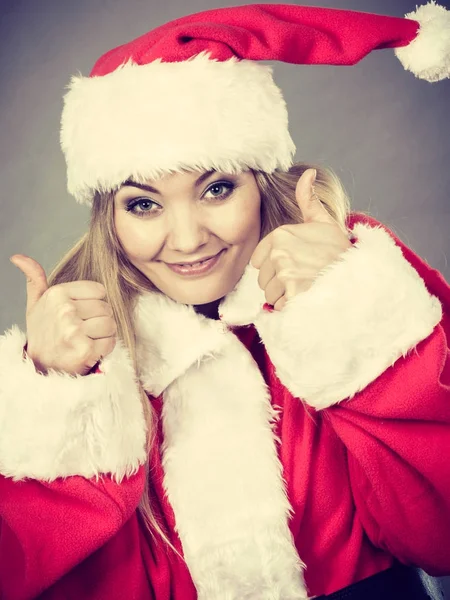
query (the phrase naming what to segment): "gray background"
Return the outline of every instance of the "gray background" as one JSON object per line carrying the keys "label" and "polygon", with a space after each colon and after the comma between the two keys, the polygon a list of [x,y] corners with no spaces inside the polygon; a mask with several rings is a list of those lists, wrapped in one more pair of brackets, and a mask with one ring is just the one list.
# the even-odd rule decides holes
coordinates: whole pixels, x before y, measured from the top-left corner
{"label": "gray background", "polygon": [[[16,322],[25,330],[25,276],[8,261],[13,253],[23,253],[33,257],[48,271],[86,230],[89,217],[89,209],[76,203],[66,192],[64,159],[59,149],[59,123],[64,89],[71,75],[79,71],[87,76],[96,59],[106,51],[164,23],[184,15],[212,8],[240,4],[235,2],[197,0],[186,3],[181,0],[84,0],[0,0],[0,265],[1,283],[0,306],[0,333]],[[450,125],[446,109],[450,104],[450,81],[430,84],[403,70],[392,49],[374,52],[354,67],[275,65],[275,80],[282,89],[290,111],[290,130],[297,147],[297,159],[316,161],[331,166],[342,179],[351,196],[353,209],[367,211],[391,228],[409,246],[450,281],[450,265],[447,259],[450,248],[450,167]],[[307,0],[307,5],[356,10],[402,17],[415,8],[416,0]],[[439,0],[440,4],[449,9],[449,1]],[[450,599],[450,577],[447,581]]]}

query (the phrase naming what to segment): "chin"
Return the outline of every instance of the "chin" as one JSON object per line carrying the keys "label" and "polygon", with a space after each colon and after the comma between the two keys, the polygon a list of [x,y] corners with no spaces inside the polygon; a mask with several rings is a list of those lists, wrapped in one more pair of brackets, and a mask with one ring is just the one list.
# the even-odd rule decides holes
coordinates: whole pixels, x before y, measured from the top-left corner
{"label": "chin", "polygon": [[228,294],[232,290],[227,290],[223,292],[219,291],[216,293],[185,293],[179,294],[162,292],[173,300],[180,303],[190,305],[200,305],[209,304],[221,299]]}
{"label": "chin", "polygon": [[156,285],[160,292],[175,301],[183,304],[192,305],[200,305],[212,303],[221,299],[232,291],[235,286],[237,281],[224,282],[223,280],[209,281],[206,277],[204,281],[198,280],[187,285],[180,285],[177,281],[177,285]]}

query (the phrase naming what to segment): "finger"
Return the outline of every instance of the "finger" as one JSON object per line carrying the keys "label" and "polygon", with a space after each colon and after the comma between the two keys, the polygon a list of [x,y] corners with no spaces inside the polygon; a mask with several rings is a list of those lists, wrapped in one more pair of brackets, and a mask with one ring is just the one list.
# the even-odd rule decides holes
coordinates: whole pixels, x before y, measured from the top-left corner
{"label": "finger", "polygon": [[93,364],[94,364],[111,353],[115,346],[117,342],[117,336],[112,336],[106,338],[98,339],[94,340],[94,347],[93,351],[94,355],[94,360]]}
{"label": "finger", "polygon": [[297,203],[300,209],[305,223],[314,221],[334,224],[335,222],[324,206],[320,201],[313,186],[316,178],[316,169],[307,169],[302,175],[297,183],[295,195],[296,197]]}
{"label": "finger", "polygon": [[92,340],[92,347],[89,358],[87,359],[85,365],[90,369],[105,357],[109,355],[113,350],[117,342],[117,336],[113,336],[111,337]]}
{"label": "finger", "polygon": [[49,286],[48,285],[46,274],[42,266],[32,258],[25,255],[17,254],[10,257],[10,261],[23,272],[26,277],[27,282],[26,286],[27,296],[27,305],[26,310],[28,314],[33,307],[47,290]]}
{"label": "finger", "polygon": [[81,326],[81,330],[89,337],[96,340],[115,336],[117,332],[117,327],[115,321],[110,317],[103,316],[105,317],[97,317],[86,320],[82,322]]}
{"label": "finger", "polygon": [[269,255],[264,261],[260,267],[258,278],[258,283],[261,289],[264,290],[271,279],[276,276],[276,271],[275,266],[272,260],[271,261]]}
{"label": "finger", "polygon": [[96,299],[100,300],[106,297],[106,290],[102,283],[85,280],[79,280],[60,284],[59,286],[70,299],[77,300],[85,300]]}
{"label": "finger", "polygon": [[75,300],[74,303],[76,310],[77,314],[81,320],[85,320],[93,318],[98,317],[106,316],[113,317],[113,311],[111,305],[104,301],[97,299],[82,299],[80,300]]}
{"label": "finger", "polygon": [[270,233],[259,242],[254,251],[250,259],[250,264],[254,267],[258,269],[260,268],[262,264],[269,254],[272,246],[271,237]]}
{"label": "finger", "polygon": [[284,295],[275,303],[274,308],[274,310],[279,311],[281,311],[285,305],[286,303],[286,296]]}
{"label": "finger", "polygon": [[268,304],[274,306],[277,301],[282,297],[285,292],[285,288],[283,283],[276,277],[273,277],[269,282],[265,288],[265,297]]}

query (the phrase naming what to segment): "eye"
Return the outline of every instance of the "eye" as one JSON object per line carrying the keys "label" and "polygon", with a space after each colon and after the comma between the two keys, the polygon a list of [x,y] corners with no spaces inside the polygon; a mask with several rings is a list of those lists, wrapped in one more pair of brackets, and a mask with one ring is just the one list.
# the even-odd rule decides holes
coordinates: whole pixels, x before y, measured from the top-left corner
{"label": "eye", "polygon": [[[148,198],[141,198],[127,202],[126,211],[131,213],[139,217],[145,216],[146,214],[158,212],[155,210],[150,210],[152,205],[159,206],[158,204]],[[144,205],[149,205],[148,211]],[[142,210],[135,210],[139,206]]]}
{"label": "eye", "polygon": [[221,200],[229,196],[234,190],[236,186],[233,182],[227,181],[219,181],[213,183],[207,190],[205,194],[205,198],[207,193],[211,192],[213,199],[217,199]]}

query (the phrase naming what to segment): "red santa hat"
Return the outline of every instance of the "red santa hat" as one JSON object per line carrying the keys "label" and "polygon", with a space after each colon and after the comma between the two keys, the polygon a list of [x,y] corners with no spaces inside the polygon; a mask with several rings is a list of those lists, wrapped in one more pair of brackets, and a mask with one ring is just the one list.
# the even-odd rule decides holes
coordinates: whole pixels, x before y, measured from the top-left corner
{"label": "red santa hat", "polygon": [[129,178],[139,181],[186,169],[213,169],[234,173],[250,168],[272,173],[275,169],[287,170],[292,164],[295,147],[288,130],[288,115],[282,93],[273,81],[271,67],[257,62],[265,60],[305,64],[354,65],[375,49],[393,48],[404,67],[420,78],[432,82],[450,77],[450,12],[433,1],[400,18],[353,11],[279,4],[257,4],[209,10],[172,21],[104,54],[96,63],[89,77],[73,76],[66,96],[61,125],[61,142],[68,168],[68,190],[81,203],[91,204],[94,191],[114,190]]}

